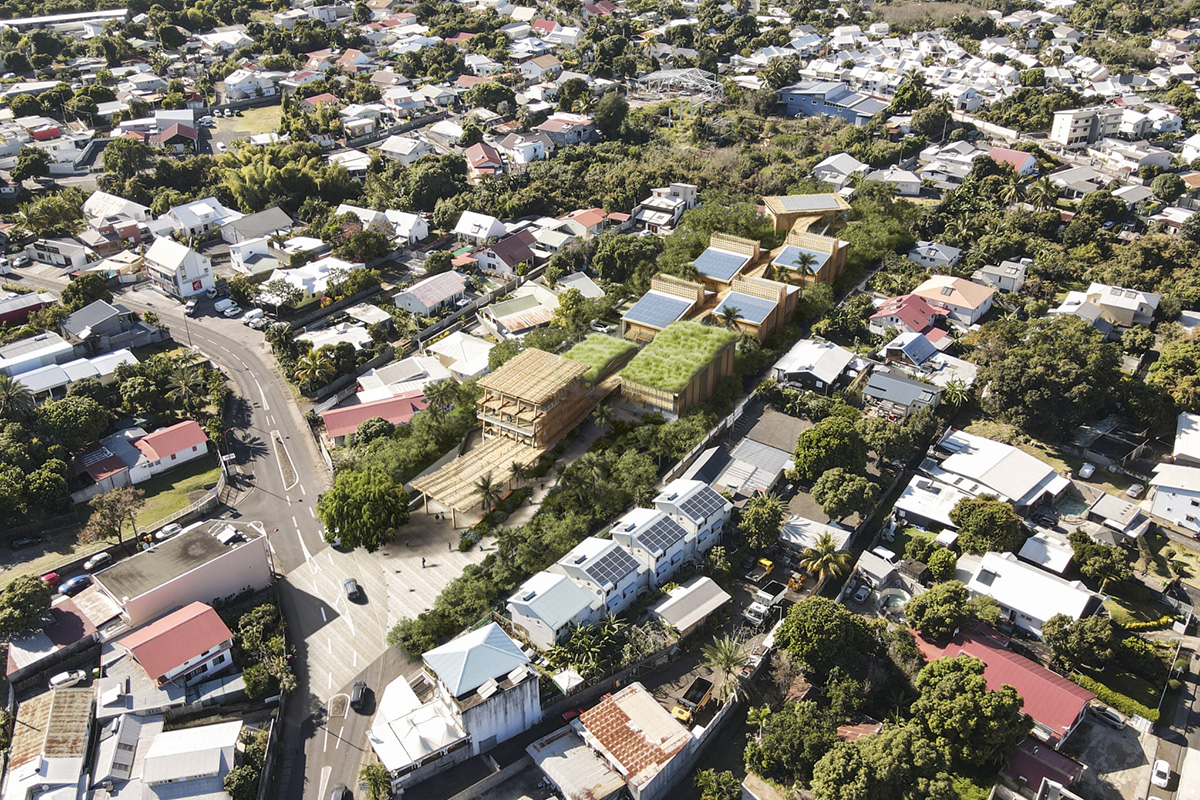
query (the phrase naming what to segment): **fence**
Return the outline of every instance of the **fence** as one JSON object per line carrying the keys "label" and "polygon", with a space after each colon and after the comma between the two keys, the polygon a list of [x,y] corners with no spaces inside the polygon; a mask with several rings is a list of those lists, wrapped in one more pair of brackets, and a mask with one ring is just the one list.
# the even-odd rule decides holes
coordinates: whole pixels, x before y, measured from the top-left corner
{"label": "fence", "polygon": [[271,775],[276,757],[275,752],[277,748],[273,746],[276,738],[276,721],[283,717],[283,693],[281,693],[280,705],[275,717],[270,720],[268,730],[268,735],[264,763],[260,774],[258,796],[258,800],[265,800],[269,796],[272,782]]}
{"label": "fence", "polygon": [[660,487],[678,478],[693,462],[702,452],[710,446],[712,441],[727,430],[732,430],[737,421],[743,416],[749,403],[754,400],[754,394],[751,393],[739,403],[732,412],[705,435],[664,477],[660,483]]}
{"label": "fence", "polygon": [[375,286],[321,308],[296,320],[287,321],[294,331],[307,332],[309,326],[341,310],[366,300],[382,292],[382,287]]}

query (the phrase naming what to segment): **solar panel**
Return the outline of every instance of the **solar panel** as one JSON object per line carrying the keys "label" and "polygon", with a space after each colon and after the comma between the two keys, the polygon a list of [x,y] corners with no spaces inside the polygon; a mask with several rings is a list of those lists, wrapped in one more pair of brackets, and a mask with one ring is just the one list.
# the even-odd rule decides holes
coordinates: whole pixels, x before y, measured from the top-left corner
{"label": "solar panel", "polygon": [[706,520],[723,507],[725,502],[724,498],[709,487],[703,487],[681,504],[680,509],[685,515],[694,520]]}
{"label": "solar panel", "polygon": [[798,195],[781,197],[781,204],[788,211],[812,211],[837,210],[842,207],[829,195],[825,194],[818,194],[814,195]]}
{"label": "solar panel", "polygon": [[729,282],[744,266],[750,259],[746,256],[717,248],[709,247],[695,260],[694,265],[697,271],[701,274],[722,282]]}
{"label": "solar panel", "polygon": [[593,564],[585,570],[590,577],[600,585],[616,585],[620,579],[636,568],[638,561],[623,548],[617,546],[601,557]]}
{"label": "solar panel", "polygon": [[800,266],[799,260],[802,253],[806,253],[814,257],[815,261],[810,269],[811,274],[816,274],[829,258],[829,254],[787,244],[771,264],[799,270]]}
{"label": "solar panel", "polygon": [[637,538],[646,549],[657,555],[664,553],[670,546],[684,537],[687,531],[677,522],[664,514],[646,530],[638,534]]}
{"label": "solar panel", "polygon": [[691,306],[690,302],[685,299],[659,292],[649,291],[631,308],[625,314],[623,318],[627,321],[659,329],[663,329],[683,316]]}
{"label": "solar panel", "polygon": [[762,324],[776,307],[776,303],[772,301],[739,292],[730,292],[714,312],[719,316],[723,310],[729,307],[738,309],[741,313],[741,319],[748,323],[756,325]]}
{"label": "solar panel", "polygon": [[101,446],[100,448],[84,455],[82,459],[82,466],[89,468],[97,463],[113,456],[113,453],[105,447]]}

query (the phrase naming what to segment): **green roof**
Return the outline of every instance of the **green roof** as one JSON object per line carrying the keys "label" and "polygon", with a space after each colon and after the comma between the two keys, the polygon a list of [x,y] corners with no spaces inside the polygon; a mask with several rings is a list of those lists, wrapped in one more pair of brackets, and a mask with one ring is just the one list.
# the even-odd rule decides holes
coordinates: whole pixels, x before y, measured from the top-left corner
{"label": "green roof", "polygon": [[679,392],[725,348],[737,340],[737,334],[725,328],[707,326],[692,322],[682,321],[673,323],[659,333],[629,364],[620,374],[623,379],[655,388],[665,392]]}
{"label": "green roof", "polygon": [[614,361],[637,348],[632,342],[601,334],[594,333],[575,345],[563,355],[568,358],[591,367],[584,377],[589,381],[594,381],[600,373]]}

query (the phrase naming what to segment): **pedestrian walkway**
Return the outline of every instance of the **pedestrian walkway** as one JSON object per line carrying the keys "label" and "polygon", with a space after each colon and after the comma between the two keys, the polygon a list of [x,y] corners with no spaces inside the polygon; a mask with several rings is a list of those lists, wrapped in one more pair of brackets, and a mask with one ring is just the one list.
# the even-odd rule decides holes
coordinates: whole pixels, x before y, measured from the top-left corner
{"label": "pedestrian walkway", "polygon": [[[554,481],[548,477],[530,480],[531,494],[529,500],[513,512],[505,522],[505,527],[518,527],[527,523],[534,515],[547,494],[553,487]],[[559,473],[589,450],[602,434],[594,422],[589,420],[580,427],[581,435],[571,442],[555,464]]]}

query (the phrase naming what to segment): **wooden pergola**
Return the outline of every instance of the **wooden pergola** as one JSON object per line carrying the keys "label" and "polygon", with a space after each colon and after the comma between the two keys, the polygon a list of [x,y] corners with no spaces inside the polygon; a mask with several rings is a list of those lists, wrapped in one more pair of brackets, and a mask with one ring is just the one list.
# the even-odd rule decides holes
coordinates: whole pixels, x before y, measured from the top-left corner
{"label": "wooden pergola", "polygon": [[526,467],[536,462],[543,450],[508,438],[496,437],[486,440],[479,446],[453,460],[435,472],[414,480],[410,486],[424,496],[427,515],[429,499],[435,500],[451,509],[453,526],[457,529],[457,513],[467,513],[481,504],[475,483],[490,473],[506,495],[509,491],[508,482],[512,465],[516,463]]}

